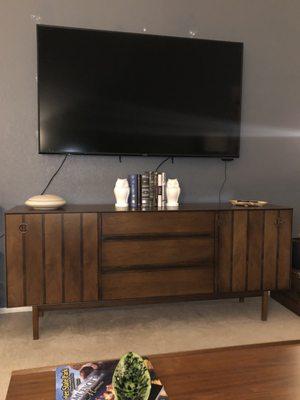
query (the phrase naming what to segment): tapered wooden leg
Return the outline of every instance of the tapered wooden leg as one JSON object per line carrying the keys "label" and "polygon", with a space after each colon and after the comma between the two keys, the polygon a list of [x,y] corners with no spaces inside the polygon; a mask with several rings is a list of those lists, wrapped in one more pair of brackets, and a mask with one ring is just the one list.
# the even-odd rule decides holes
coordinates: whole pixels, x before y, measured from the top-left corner
{"label": "tapered wooden leg", "polygon": [[264,291],[262,297],[262,308],[261,317],[262,321],[267,321],[268,315],[268,309],[269,295],[269,291]]}
{"label": "tapered wooden leg", "polygon": [[239,297],[239,303],[244,303],[244,297]]}
{"label": "tapered wooden leg", "polygon": [[38,306],[33,306],[32,309],[32,320],[33,334],[33,338],[34,340],[38,340],[39,338],[39,311]]}

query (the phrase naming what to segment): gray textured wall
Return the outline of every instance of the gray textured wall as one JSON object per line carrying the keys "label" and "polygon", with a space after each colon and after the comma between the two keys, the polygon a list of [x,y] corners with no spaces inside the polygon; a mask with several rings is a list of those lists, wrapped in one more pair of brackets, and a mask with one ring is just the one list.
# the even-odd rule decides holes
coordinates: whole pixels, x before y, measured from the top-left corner
{"label": "gray textured wall", "polygon": [[[40,23],[59,25],[140,32],[144,26],[150,33],[187,36],[190,30],[197,31],[198,37],[245,42],[241,150],[241,157],[229,166],[229,180],[224,193],[225,200],[232,197],[258,198],[295,207],[294,234],[300,233],[300,189],[299,183],[300,159],[300,55],[299,48],[300,26],[300,0],[35,0],[0,0],[0,144],[1,148],[0,205],[5,209],[21,203],[33,194],[38,194],[60,162],[61,157],[37,155],[36,57],[35,24],[31,15],[41,16]],[[148,158],[126,158],[121,165],[115,157],[85,156],[73,156],[66,163],[65,167],[52,186],[50,192],[62,195],[68,202],[81,203],[104,203],[113,201],[112,188],[117,177],[155,167],[160,159]],[[217,159],[176,159],[174,165],[168,164],[165,169],[169,175],[179,178],[182,186],[182,201],[215,201],[220,184],[223,178],[223,164]],[[4,273],[0,271],[0,280],[3,293]]]}

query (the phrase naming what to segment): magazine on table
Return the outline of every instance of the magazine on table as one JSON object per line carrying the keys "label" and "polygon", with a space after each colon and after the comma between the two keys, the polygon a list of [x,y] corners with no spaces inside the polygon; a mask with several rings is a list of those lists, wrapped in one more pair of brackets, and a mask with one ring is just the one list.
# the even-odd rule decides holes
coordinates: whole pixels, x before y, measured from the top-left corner
{"label": "magazine on table", "polygon": [[[56,400],[116,400],[112,384],[112,380],[115,369],[118,364],[119,360],[113,360],[111,361],[101,361],[61,366],[56,368]],[[168,400],[168,397],[162,384],[158,378],[149,359],[144,358],[144,361],[149,371],[151,380],[151,390],[148,400]]]}

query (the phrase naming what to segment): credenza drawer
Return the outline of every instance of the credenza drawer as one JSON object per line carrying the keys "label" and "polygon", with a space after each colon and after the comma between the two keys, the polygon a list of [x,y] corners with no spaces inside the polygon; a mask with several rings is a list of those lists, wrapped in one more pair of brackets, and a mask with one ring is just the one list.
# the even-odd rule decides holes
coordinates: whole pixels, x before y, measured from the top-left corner
{"label": "credenza drawer", "polygon": [[130,239],[104,240],[102,244],[102,265],[103,271],[109,270],[140,267],[141,268],[153,267],[178,266],[186,267],[191,266],[213,266],[214,258],[214,240],[209,237],[188,237],[174,238],[166,237],[157,239]]}
{"label": "credenza drawer", "polygon": [[164,234],[168,233],[172,234],[189,233],[194,233],[212,235],[214,231],[214,212],[205,211],[193,212],[172,212],[168,211],[150,212],[144,211],[146,212],[126,213],[105,213],[102,217],[102,235],[131,235],[154,234]]}
{"label": "credenza drawer", "polygon": [[205,267],[201,268],[168,269],[153,271],[129,271],[104,274],[102,278],[103,300],[124,299],[144,298],[151,297],[176,296],[184,295],[207,294],[213,293],[214,283],[214,277],[213,268]]}

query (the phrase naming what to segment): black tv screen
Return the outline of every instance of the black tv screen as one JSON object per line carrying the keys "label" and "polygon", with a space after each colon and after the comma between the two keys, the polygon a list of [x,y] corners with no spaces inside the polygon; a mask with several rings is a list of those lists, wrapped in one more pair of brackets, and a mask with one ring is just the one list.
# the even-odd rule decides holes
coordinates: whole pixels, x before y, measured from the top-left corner
{"label": "black tv screen", "polygon": [[183,156],[239,157],[239,149],[241,105],[243,43],[155,35],[104,31],[37,25],[38,61],[39,152],[50,154],[66,153],[81,154]]}

